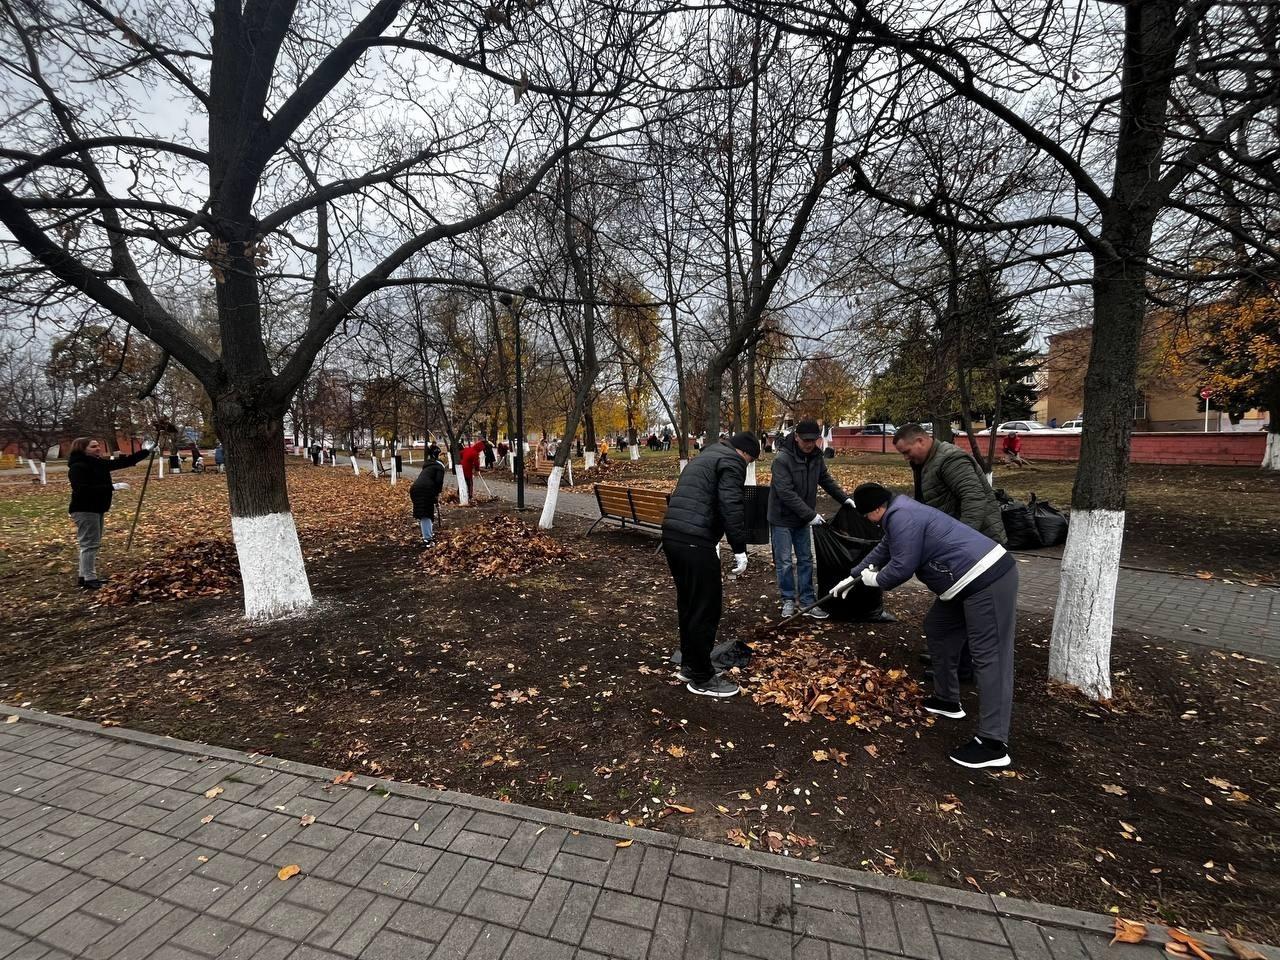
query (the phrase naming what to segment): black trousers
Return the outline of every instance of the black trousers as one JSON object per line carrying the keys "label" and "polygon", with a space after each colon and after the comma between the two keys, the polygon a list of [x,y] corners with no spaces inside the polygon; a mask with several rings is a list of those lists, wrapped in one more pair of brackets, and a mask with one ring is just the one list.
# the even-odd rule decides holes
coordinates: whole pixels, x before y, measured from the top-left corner
{"label": "black trousers", "polygon": [[720,564],[713,547],[664,540],[662,546],[675,582],[683,669],[693,682],[704,683],[714,676],[711,656],[721,615],[722,589]]}

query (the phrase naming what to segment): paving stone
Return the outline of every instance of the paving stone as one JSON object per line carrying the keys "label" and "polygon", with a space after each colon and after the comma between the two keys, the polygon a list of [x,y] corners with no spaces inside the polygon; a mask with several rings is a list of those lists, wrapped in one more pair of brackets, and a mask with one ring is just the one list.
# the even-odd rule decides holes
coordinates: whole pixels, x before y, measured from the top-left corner
{"label": "paving stone", "polygon": [[398,909],[402,906],[401,902],[388,897],[377,897],[362,910],[332,945],[332,949],[341,954],[352,956],[360,955],[367,948],[378,932],[384,928]]}
{"label": "paving stone", "polygon": [[606,861],[611,861],[616,850],[616,840],[584,833],[580,833],[576,835],[571,834],[565,838],[561,848],[563,852],[589,858]]}
{"label": "paving stone", "polygon": [[1013,960],[1014,954],[1007,946],[999,946],[985,942],[964,939],[947,935],[939,932],[936,937],[942,960]]}
{"label": "paving stone", "polygon": [[387,925],[388,929],[409,935],[418,939],[438,942],[442,939],[455,919],[455,915],[449,912],[414,903],[402,903]]}
{"label": "paving stone", "polygon": [[555,878],[545,878],[521,923],[520,928],[539,937],[546,937],[552,929],[566,897],[572,886],[568,881]]}
{"label": "paving stone", "polygon": [[495,860],[507,842],[505,838],[477,832],[467,829],[459,832],[447,847],[449,851],[468,856],[476,857],[488,860]]}
{"label": "paving stone", "polygon": [[472,816],[471,812],[458,808],[452,808],[443,820],[428,833],[423,842],[431,846],[445,849],[465,826]]}
{"label": "paving stone", "polygon": [[974,911],[932,904],[928,904],[926,908],[936,934],[940,936],[945,935],[980,941],[1003,946],[1008,944],[997,915],[978,913]]}
{"label": "paving stone", "polygon": [[793,899],[795,903],[831,910],[837,910],[847,915],[857,916],[859,912],[857,893],[851,889],[832,884],[804,883],[793,887]]}
{"label": "paving stone", "polygon": [[295,951],[297,945],[290,941],[272,937],[257,931],[247,931],[223,954],[217,960],[283,960]]}
{"label": "paving stone", "polygon": [[579,942],[585,930],[595,903],[597,892],[595,888],[586,884],[572,884],[566,894],[551,931],[552,938],[575,944]]}
{"label": "paving stone", "polygon": [[828,909],[803,905],[798,905],[793,920],[793,929],[796,934],[853,945],[862,945],[861,922],[856,914],[847,914],[838,909]]}
{"label": "paving stone", "polygon": [[435,944],[431,942],[417,939],[387,930],[382,930],[377,933],[363,955],[373,958],[395,958],[395,960],[426,960],[433,955]]}
{"label": "paving stone", "polygon": [[216,957],[233,944],[244,932],[244,928],[215,917],[205,915],[199,917],[176,934],[169,942],[206,956]]}
{"label": "paving stone", "polygon": [[[572,960],[575,951],[573,946],[553,940],[535,936],[525,932],[518,932],[513,937],[502,960]],[[680,956],[676,953],[667,955],[667,960]]]}
{"label": "paving stone", "polygon": [[651,931],[658,917],[659,903],[653,900],[638,897],[614,891],[604,890],[599,894],[594,911],[594,916]]}
{"label": "paving stone", "polygon": [[474,918],[458,916],[432,955],[432,960],[471,960],[470,950],[486,924]]}
{"label": "paving stone", "polygon": [[463,911],[467,915],[514,928],[518,927],[529,904],[528,900],[522,899],[509,894],[487,889],[479,889],[472,896]]}
{"label": "paving stone", "polygon": [[455,912],[461,912],[480,884],[489,867],[487,861],[467,859],[463,863],[435,904],[439,908]]}
{"label": "paving stone", "polygon": [[50,945],[73,955],[79,955],[90,945],[109,933],[115,928],[112,924],[83,911],[75,911],[40,933],[40,939]]}
{"label": "paving stone", "polygon": [[498,862],[502,864],[518,866],[523,864],[538,838],[540,829],[538,824],[525,821],[521,821],[504,845],[497,858]]}
{"label": "paving stone", "polygon": [[326,911],[324,919],[306,938],[308,943],[326,949],[333,947],[338,940],[357,919],[363,915],[375,899],[375,895],[364,890],[348,890],[342,900],[334,907]]}
{"label": "paving stone", "polygon": [[1031,922],[1002,917],[1000,921],[1006,938],[1019,960],[1053,960],[1046,943],[1040,926]]}
{"label": "paving stone", "polygon": [[727,887],[713,886],[685,878],[669,877],[663,899],[667,902],[699,911],[717,914],[725,913],[727,906]]}
{"label": "paving stone", "polygon": [[674,876],[687,878],[701,883],[723,887],[728,886],[730,877],[730,864],[687,853],[676,853],[671,866],[671,872]]}
{"label": "paving stone", "polygon": [[901,942],[903,954],[921,960],[939,960],[939,953],[924,903],[903,898],[893,898],[892,903],[895,920]]}
{"label": "paving stone", "polygon": [[861,891],[857,895],[866,945],[869,951],[881,951],[888,954],[898,954],[901,948],[892,902],[888,897],[877,893]]}
{"label": "paving stone", "polygon": [[526,823],[511,817],[485,812],[479,812],[472,815],[465,828],[470,831],[506,838],[512,837],[520,825]]}
{"label": "paving stone", "polygon": [[548,871],[557,858],[562,844],[568,835],[567,831],[557,827],[548,827],[538,835],[532,847],[522,863],[525,869],[541,872]]}
{"label": "paving stone", "polygon": [[489,868],[482,882],[482,887],[530,900],[536,895],[544,879],[542,875],[501,864],[495,864]]}
{"label": "paving stone", "polygon": [[136,913],[128,920],[110,933],[87,948],[82,955],[93,960],[143,960],[194,920],[196,915],[193,911],[156,901]]}
{"label": "paving stone", "polygon": [[414,901],[430,905],[435,904],[466,861],[460,854],[442,853],[437,859],[418,884],[411,897]]}
{"label": "paving stone", "polygon": [[581,947],[626,960],[642,960],[646,956],[651,935],[650,931],[622,925],[595,915],[590,919],[581,941]]}
{"label": "paving stone", "polygon": [[791,955],[793,936],[785,930],[753,924],[726,918],[723,934],[724,948],[747,956],[761,958],[765,960],[788,960]]}
{"label": "paving stone", "polygon": [[372,867],[358,882],[359,887],[377,893],[404,899],[409,897],[421,879],[421,874],[417,871],[380,863]]}
{"label": "paving stone", "polygon": [[645,848],[643,861],[631,891],[636,895],[657,899],[663,898],[673,856],[672,851],[650,846]]}
{"label": "paving stone", "polygon": [[722,952],[722,935],[725,922],[721,912],[709,913],[695,911],[691,914],[688,934],[688,938],[684,956],[685,960],[718,960]]}
{"label": "paving stone", "polygon": [[586,883],[596,886],[602,885],[608,871],[609,864],[604,861],[562,852],[555,857],[547,872],[551,875],[577,882]]}

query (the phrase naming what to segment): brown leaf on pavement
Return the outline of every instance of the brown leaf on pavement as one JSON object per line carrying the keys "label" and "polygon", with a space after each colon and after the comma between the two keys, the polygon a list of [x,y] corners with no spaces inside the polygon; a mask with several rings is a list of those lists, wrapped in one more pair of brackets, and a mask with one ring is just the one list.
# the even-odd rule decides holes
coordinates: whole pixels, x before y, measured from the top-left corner
{"label": "brown leaf on pavement", "polygon": [[1114,923],[1114,935],[1111,941],[1112,946],[1117,942],[1130,943],[1141,943],[1146,936],[1147,930],[1145,924],[1120,917],[1116,917]]}
{"label": "brown leaf on pavement", "polygon": [[204,793],[204,797],[211,799],[218,796],[224,792],[224,788],[221,786],[215,786]]}
{"label": "brown leaf on pavement", "polygon": [[296,864],[290,864],[279,869],[277,875],[281,881],[285,881],[301,872],[300,866]]}
{"label": "brown leaf on pavement", "polygon": [[1177,927],[1168,927],[1167,932],[1170,940],[1185,945],[1191,953],[1202,960],[1214,960],[1202,944],[1189,934]]}
{"label": "brown leaf on pavement", "polygon": [[350,771],[346,771],[337,775],[332,782],[339,785],[348,783],[354,780],[355,776],[354,772]]}

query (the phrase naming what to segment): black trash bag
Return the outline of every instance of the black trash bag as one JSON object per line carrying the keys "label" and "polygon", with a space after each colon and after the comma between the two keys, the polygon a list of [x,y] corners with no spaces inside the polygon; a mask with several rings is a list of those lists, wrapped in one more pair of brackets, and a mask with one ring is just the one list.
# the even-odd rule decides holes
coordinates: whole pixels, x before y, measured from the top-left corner
{"label": "black trash bag", "polygon": [[762,545],[770,543],[770,529],[768,519],[768,511],[771,487],[767,486],[745,486],[744,491],[744,517],[747,530],[747,544]]}
{"label": "black trash bag", "polygon": [[[851,569],[866,556],[882,537],[882,529],[845,504],[830,522],[812,527],[815,558],[816,593],[820,597],[849,575]],[[893,622],[897,619],[883,610],[883,590],[858,583],[850,594],[843,599],[831,598],[822,607],[835,619],[845,621]]]}
{"label": "black trash bag", "polygon": [[1007,547],[1015,550],[1040,548],[1044,545],[1030,507],[1026,504],[1011,498],[1001,488],[994,491],[999,504],[1007,539]]}
{"label": "black trash bag", "polygon": [[1033,492],[1030,497],[1029,508],[1043,545],[1047,547],[1056,546],[1065,542],[1068,533],[1069,519],[1046,500],[1038,500]]}

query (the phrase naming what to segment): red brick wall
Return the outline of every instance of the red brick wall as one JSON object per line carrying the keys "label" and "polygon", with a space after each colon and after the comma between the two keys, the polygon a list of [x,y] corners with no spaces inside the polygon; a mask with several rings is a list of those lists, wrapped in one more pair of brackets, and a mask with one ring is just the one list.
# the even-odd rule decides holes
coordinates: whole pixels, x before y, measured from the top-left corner
{"label": "red brick wall", "polygon": [[[1135,463],[1241,466],[1257,466],[1261,464],[1266,442],[1265,432],[1259,431],[1244,433],[1136,433],[1132,436],[1130,460]],[[1022,453],[1029,460],[1073,461],[1079,458],[1080,434],[1024,435]],[[835,428],[833,442],[838,452],[894,452],[891,437],[870,437],[848,434],[848,428]],[[985,450],[985,438],[978,438]]]}

